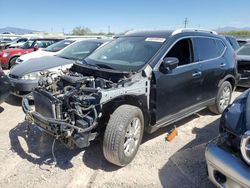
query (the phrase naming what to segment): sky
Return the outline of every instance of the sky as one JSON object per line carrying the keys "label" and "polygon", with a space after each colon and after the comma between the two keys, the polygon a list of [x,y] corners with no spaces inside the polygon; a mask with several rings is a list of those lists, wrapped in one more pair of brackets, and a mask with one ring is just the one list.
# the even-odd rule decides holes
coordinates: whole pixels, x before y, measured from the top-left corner
{"label": "sky", "polygon": [[215,29],[226,26],[241,27],[246,27],[250,26],[250,13],[249,9],[250,5],[250,0],[160,0],[108,0],[104,1],[98,0],[0,0],[0,28],[7,27],[16,27],[51,32],[49,31],[70,33],[75,26],[84,26],[89,28],[94,32],[107,32],[109,27],[111,32],[119,33],[133,29],[174,29],[184,27],[184,18],[188,19],[187,27],[194,28]]}

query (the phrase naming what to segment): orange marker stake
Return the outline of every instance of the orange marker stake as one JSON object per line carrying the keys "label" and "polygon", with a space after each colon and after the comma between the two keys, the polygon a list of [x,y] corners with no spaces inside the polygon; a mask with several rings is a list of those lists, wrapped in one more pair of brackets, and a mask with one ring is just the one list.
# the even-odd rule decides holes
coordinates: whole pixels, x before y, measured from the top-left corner
{"label": "orange marker stake", "polygon": [[178,133],[176,129],[172,130],[174,131],[170,131],[172,132],[170,133],[166,136],[166,140],[170,142],[171,141],[178,135]]}

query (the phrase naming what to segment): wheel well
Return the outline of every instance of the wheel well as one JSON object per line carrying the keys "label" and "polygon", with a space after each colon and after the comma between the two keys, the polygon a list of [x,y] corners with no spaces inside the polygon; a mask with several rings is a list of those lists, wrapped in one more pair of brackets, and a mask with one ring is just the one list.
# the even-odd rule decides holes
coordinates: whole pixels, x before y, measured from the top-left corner
{"label": "wheel well", "polygon": [[220,87],[222,83],[226,81],[230,82],[231,86],[232,84],[232,89],[234,90],[236,85],[236,81],[234,77],[232,75],[228,75],[221,80],[220,81],[218,85],[218,89]]}
{"label": "wheel well", "polygon": [[20,56],[14,56],[10,58],[9,61],[9,62],[14,58],[18,58]]}
{"label": "wheel well", "polygon": [[233,90],[235,87],[235,79],[231,77],[228,78],[224,81],[229,81],[232,87]]}
{"label": "wheel well", "polygon": [[10,69],[11,64],[10,66],[11,59],[12,60],[14,60],[12,59],[17,58],[21,56],[14,56],[10,58],[8,64]]}
{"label": "wheel well", "polygon": [[124,105],[126,104],[135,106],[141,109],[142,113],[143,113],[145,126],[147,126],[149,123],[150,117],[149,112],[148,114],[146,95],[145,98],[141,96],[122,96],[117,98],[116,98],[109,102],[104,105],[103,106],[103,115],[101,120],[102,122],[102,124],[106,125],[109,120],[110,116],[119,106]]}

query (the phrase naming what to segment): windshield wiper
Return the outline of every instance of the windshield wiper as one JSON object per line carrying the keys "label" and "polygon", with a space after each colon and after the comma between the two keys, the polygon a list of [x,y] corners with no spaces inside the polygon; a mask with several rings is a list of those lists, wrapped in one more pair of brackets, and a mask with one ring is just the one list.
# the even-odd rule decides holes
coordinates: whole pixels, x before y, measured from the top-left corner
{"label": "windshield wiper", "polygon": [[86,62],[88,61],[82,60],[81,63],[83,63],[89,66],[96,67],[97,68],[101,68],[99,65],[95,64],[90,64]]}
{"label": "windshield wiper", "polygon": [[114,70],[114,68],[105,64],[94,64],[102,68],[110,69]]}

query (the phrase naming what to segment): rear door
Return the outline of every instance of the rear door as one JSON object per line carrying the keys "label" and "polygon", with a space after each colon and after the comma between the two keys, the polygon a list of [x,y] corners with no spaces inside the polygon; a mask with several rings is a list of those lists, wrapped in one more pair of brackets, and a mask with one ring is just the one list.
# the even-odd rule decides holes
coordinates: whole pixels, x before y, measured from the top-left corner
{"label": "rear door", "polygon": [[195,41],[195,46],[198,57],[199,64],[201,65],[202,73],[202,100],[205,101],[210,99],[215,98],[218,90],[218,86],[219,82],[224,75],[226,71],[226,61],[223,56],[225,52],[226,48],[226,46],[222,40],[216,38],[204,37],[197,37],[193,40]]}
{"label": "rear door", "polygon": [[200,65],[194,62],[193,45],[193,40],[190,38],[186,38],[177,42],[170,50],[165,57],[175,57],[179,59],[179,63],[178,67],[166,73],[159,71],[154,71],[155,80],[156,84],[155,94],[156,98],[156,121],[164,120],[164,117],[173,115],[177,113],[198,103],[201,99],[201,74],[202,76]]}

